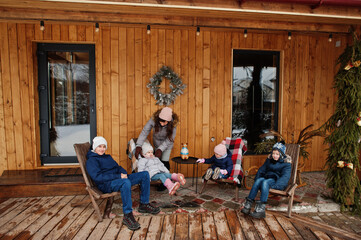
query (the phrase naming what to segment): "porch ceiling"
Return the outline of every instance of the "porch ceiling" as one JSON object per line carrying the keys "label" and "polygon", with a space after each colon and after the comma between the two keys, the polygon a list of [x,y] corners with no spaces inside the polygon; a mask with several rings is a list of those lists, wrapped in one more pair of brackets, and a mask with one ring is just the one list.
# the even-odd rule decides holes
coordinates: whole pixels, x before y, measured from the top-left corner
{"label": "porch ceiling", "polygon": [[[208,26],[233,27],[231,21],[246,22],[258,21],[261,23],[267,21],[267,23],[287,24],[286,28],[291,25],[297,29],[297,24],[304,25],[315,24],[314,28],[318,28],[322,31],[322,25],[340,25],[333,31],[348,32],[348,25],[361,25],[361,3],[359,4],[354,0],[344,0],[350,4],[343,4],[345,6],[305,4],[313,1],[291,1],[279,0],[274,2],[263,0],[162,0],[51,0],[24,0],[20,1],[8,0],[0,0],[0,19],[12,19],[37,20],[42,19],[46,20],[63,21],[116,22],[123,23],[126,18],[139,19],[136,21],[127,21],[130,23],[141,23],[145,24],[149,23],[154,24],[158,22],[153,19],[160,18],[164,20],[157,24],[170,25],[183,21],[183,25],[188,26]],[[245,27],[266,28],[263,26],[250,26]]]}

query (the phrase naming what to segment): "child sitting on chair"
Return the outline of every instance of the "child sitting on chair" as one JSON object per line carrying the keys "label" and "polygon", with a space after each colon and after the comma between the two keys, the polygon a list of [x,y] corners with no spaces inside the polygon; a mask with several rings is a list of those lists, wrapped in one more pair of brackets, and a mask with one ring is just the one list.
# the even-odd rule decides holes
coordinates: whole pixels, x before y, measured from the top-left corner
{"label": "child sitting on chair", "polygon": [[214,148],[214,152],[215,154],[210,158],[206,159],[202,158],[197,160],[196,163],[201,163],[212,164],[210,168],[208,168],[204,176],[204,180],[209,180],[212,176],[212,179],[216,180],[217,179],[227,179],[230,175],[233,169],[232,154],[226,147],[225,143],[227,143],[223,140],[221,144],[219,144]]}
{"label": "child sitting on chair", "polygon": [[[272,150],[272,154],[270,154],[263,165],[259,169],[256,175],[254,183],[244,205],[244,207],[241,211],[242,213],[247,214],[255,218],[265,218],[265,207],[268,197],[270,188],[279,190],[283,190],[287,187],[289,179],[290,179],[292,166],[291,165],[292,160],[290,156],[285,154],[286,148],[284,144],[279,142],[273,146]],[[250,213],[252,205],[256,196],[259,190],[261,192],[260,201],[256,201],[254,212]]]}
{"label": "child sitting on chair", "polygon": [[[131,186],[138,184],[140,184],[141,193],[140,194],[140,203],[138,211],[142,213],[147,213],[156,214],[160,212],[159,207],[154,207],[149,203],[150,185],[150,181],[148,172],[141,172],[130,174],[128,175],[126,170],[115,162],[111,155],[105,153],[107,146],[107,141],[102,137],[98,136],[93,139],[93,150],[89,150],[87,154],[86,168],[88,173],[97,186],[103,193],[120,192],[123,205],[123,214],[124,212],[123,223],[131,230],[136,230],[140,228],[140,224],[135,220],[132,209],[131,190]],[[114,214],[108,217],[115,217]]]}
{"label": "child sitting on chair", "polygon": [[[142,153],[144,157],[140,157],[138,161],[138,171],[145,171],[149,172],[150,178],[153,181],[157,180],[161,180],[164,185],[168,190],[170,195],[173,195],[180,186],[180,184],[184,185],[186,182],[184,175],[180,173],[174,173],[170,174],[169,170],[165,166],[160,160],[159,158],[154,156],[153,151],[153,147],[149,143],[145,142],[142,146]],[[173,184],[172,179],[174,182]]]}

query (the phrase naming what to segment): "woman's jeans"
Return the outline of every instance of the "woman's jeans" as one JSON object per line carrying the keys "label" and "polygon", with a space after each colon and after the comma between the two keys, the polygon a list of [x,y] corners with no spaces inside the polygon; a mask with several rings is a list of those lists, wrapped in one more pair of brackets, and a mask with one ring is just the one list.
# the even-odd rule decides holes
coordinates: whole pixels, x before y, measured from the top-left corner
{"label": "woman's jeans", "polygon": [[151,179],[152,181],[161,180],[163,184],[165,183],[166,179],[171,179],[171,174],[169,173],[160,173],[153,175],[153,177]]}
{"label": "woman's jeans", "polygon": [[266,179],[261,177],[261,178],[256,179],[256,180],[253,185],[248,197],[249,199],[254,200],[259,190],[261,191],[261,194],[260,201],[264,203],[267,202],[268,197],[269,193],[269,189],[274,185],[276,181],[274,179],[270,178],[271,179]]}
{"label": "woman's jeans", "polygon": [[121,178],[113,180],[110,185],[112,191],[115,192],[119,191],[121,194],[121,196],[123,204],[123,213],[126,214],[132,212],[131,188],[131,186],[138,184],[140,184],[141,191],[140,196],[140,202],[143,204],[148,204],[149,202],[150,188],[150,181],[149,174],[146,170],[142,172],[133,173],[129,175],[128,174],[128,178]]}

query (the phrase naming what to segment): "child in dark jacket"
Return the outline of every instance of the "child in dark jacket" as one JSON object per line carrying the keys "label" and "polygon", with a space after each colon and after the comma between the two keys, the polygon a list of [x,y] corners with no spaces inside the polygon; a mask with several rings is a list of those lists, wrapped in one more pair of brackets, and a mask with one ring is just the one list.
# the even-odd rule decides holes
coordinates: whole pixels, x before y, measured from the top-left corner
{"label": "child in dark jacket", "polygon": [[[180,186],[180,184],[184,185],[186,182],[184,175],[180,173],[173,173],[171,174],[164,164],[163,164],[159,158],[154,156],[153,151],[153,147],[149,143],[145,142],[142,146],[142,153],[144,157],[139,158],[138,163],[138,171],[145,171],[149,172],[150,177],[152,181],[161,180],[164,185],[169,191],[169,195],[173,195]],[[174,182],[173,184],[172,179]]]}
{"label": "child in dark jacket", "polygon": [[[269,193],[269,189],[283,190],[287,187],[291,174],[292,167],[291,164],[292,161],[290,156],[285,154],[286,148],[284,144],[279,142],[274,145],[272,149],[272,154],[270,154],[264,163],[259,169],[255,177],[255,181],[249,194],[244,205],[244,208],[240,211],[245,214],[249,214],[255,218],[265,218],[265,207],[268,197]],[[260,201],[256,201],[256,206],[254,212],[250,213],[252,205],[256,196],[259,190],[261,192]]]}
{"label": "child in dark jacket", "polygon": [[149,202],[150,186],[150,180],[148,172],[139,172],[128,175],[126,170],[122,167],[109,155],[105,153],[107,146],[107,141],[102,137],[97,136],[93,140],[93,150],[89,150],[87,154],[88,159],[86,163],[87,172],[97,186],[103,193],[120,192],[123,204],[123,214],[124,212],[123,223],[131,230],[136,230],[140,228],[139,223],[135,220],[132,209],[131,190],[131,186],[138,184],[140,184],[141,193],[140,196],[140,205],[138,211],[144,213],[149,213],[156,214],[160,212],[160,208],[152,206]]}
{"label": "child in dark jacket", "polygon": [[196,163],[201,163],[212,164],[210,168],[208,168],[204,176],[204,180],[209,180],[211,177],[215,180],[220,178],[223,179],[227,179],[230,175],[233,169],[232,153],[226,148],[225,143],[227,143],[223,140],[221,144],[219,144],[214,148],[214,152],[215,154],[210,158],[206,159],[202,158],[197,160]]}

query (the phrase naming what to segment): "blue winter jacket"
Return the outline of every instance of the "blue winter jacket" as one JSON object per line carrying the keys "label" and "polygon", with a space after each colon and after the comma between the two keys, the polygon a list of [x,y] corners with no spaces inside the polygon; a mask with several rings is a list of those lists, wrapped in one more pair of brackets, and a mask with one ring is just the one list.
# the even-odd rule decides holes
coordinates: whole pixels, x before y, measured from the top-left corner
{"label": "blue winter jacket", "polygon": [[260,167],[256,175],[256,176],[255,180],[261,177],[265,178],[267,179],[272,178],[276,181],[274,185],[270,186],[272,189],[283,190],[287,187],[291,174],[292,167],[291,163],[292,161],[290,156],[288,155],[285,157],[276,161],[273,160],[271,154],[266,160],[264,164]]}
{"label": "blue winter jacket", "polygon": [[91,150],[89,150],[87,154],[88,159],[86,163],[86,168],[88,173],[97,186],[103,193],[107,193],[112,192],[110,186],[111,181],[117,179],[121,179],[121,173],[127,174],[127,171],[116,163],[113,158],[108,154],[99,155]]}
{"label": "blue winter jacket", "polygon": [[218,167],[221,169],[226,169],[228,173],[227,174],[224,178],[228,178],[230,175],[233,169],[232,153],[227,149],[227,155],[226,157],[218,160],[214,154],[211,158],[205,159],[205,163],[208,164],[212,164],[211,168],[214,170],[217,166]]}

